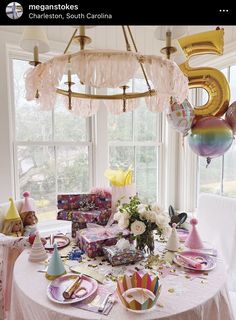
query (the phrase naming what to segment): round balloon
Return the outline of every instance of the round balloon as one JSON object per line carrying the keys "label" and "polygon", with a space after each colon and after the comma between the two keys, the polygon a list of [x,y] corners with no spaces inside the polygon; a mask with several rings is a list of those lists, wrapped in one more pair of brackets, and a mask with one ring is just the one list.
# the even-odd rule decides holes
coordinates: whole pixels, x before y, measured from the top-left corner
{"label": "round balloon", "polygon": [[209,117],[205,117],[198,120],[191,130],[191,134],[189,136],[189,144],[193,152],[200,156],[207,157],[208,159],[220,156],[224,154],[230,147],[233,141],[233,134],[232,130],[225,120],[215,117],[211,116]]}
{"label": "round balloon", "polygon": [[192,107],[188,100],[186,99],[182,102],[184,103],[178,104],[177,102],[173,102],[170,106],[170,108],[168,112],[167,113],[167,118],[168,122],[173,128],[182,133],[186,136],[191,127],[194,116],[194,112]]}
{"label": "round balloon", "polygon": [[236,101],[232,103],[229,107],[226,113],[225,118],[226,122],[229,124],[232,129],[234,134],[236,133]]}

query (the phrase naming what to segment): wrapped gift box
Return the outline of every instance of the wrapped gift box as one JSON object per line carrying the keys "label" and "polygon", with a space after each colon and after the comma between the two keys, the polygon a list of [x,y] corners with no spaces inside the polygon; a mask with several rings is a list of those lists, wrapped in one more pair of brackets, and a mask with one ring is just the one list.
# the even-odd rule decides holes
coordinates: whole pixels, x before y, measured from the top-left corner
{"label": "wrapped gift box", "polygon": [[133,247],[128,248],[124,249],[120,249],[115,245],[113,246],[107,247],[103,247],[103,251],[105,256],[110,263],[114,266],[125,264],[128,264],[140,261],[140,260],[144,259],[144,255],[142,251],[138,250]]}
{"label": "wrapped gift box", "polygon": [[73,210],[60,210],[59,212],[58,210],[57,216],[57,220],[65,220],[72,221],[73,219]]}
{"label": "wrapped gift box", "polygon": [[112,202],[111,196],[109,196],[107,195],[106,197],[98,196],[98,194],[95,198],[95,207],[100,210],[100,209],[104,209],[111,208]]}
{"label": "wrapped gift box", "polygon": [[77,231],[76,235],[77,237],[77,243],[80,248],[81,249],[85,251],[88,256],[88,257],[93,258],[97,256],[101,256],[104,255],[103,248],[105,246],[111,246],[116,244],[120,235],[128,239],[130,238],[130,234],[129,231],[124,230],[120,229],[117,225],[113,225],[113,226],[109,228],[105,232],[105,228],[100,226],[101,227],[93,228],[88,228]]}
{"label": "wrapped gift box", "polygon": [[57,205],[58,209],[69,210],[79,209],[82,210],[86,211],[91,210],[95,208],[95,203],[96,195],[94,194],[59,194],[57,197]]}
{"label": "wrapped gift box", "polygon": [[96,224],[105,226],[107,223],[111,215],[111,209],[101,209],[99,210],[94,210],[85,212],[83,211],[73,211],[72,216],[71,214],[72,220],[72,237],[76,237],[76,231],[87,227],[87,223],[94,223]]}

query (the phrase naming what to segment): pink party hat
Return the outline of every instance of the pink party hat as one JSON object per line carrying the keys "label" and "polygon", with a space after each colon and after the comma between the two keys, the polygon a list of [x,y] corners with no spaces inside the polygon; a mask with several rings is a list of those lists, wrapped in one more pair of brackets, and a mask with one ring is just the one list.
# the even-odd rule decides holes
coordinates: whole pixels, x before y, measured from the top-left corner
{"label": "pink party hat", "polygon": [[23,207],[22,205],[21,213],[33,211],[34,212],[35,210],[29,200],[30,193],[27,191],[26,190],[23,194],[24,198]]}
{"label": "pink party hat", "polygon": [[191,226],[192,224],[192,228],[190,232],[188,237],[185,242],[185,246],[191,249],[202,249],[204,246],[202,242],[198,232],[196,226],[198,222],[199,221],[195,218],[193,218],[190,221]]}

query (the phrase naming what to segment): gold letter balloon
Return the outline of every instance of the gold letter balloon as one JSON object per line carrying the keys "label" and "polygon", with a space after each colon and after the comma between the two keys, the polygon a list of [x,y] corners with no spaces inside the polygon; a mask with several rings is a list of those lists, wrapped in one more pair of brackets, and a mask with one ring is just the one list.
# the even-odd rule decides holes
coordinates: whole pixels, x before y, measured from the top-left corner
{"label": "gold letter balloon", "polygon": [[184,37],[178,40],[188,60],[187,61],[179,66],[182,71],[189,79],[189,88],[200,88],[205,89],[208,93],[208,100],[206,104],[194,108],[194,112],[196,116],[222,116],[228,109],[230,97],[230,88],[227,80],[222,72],[214,68],[206,67],[190,68],[188,61],[192,57],[196,55],[209,54],[215,54],[219,55],[223,53],[223,46],[224,42],[223,38],[224,34],[224,29],[217,29],[217,30],[200,33]]}

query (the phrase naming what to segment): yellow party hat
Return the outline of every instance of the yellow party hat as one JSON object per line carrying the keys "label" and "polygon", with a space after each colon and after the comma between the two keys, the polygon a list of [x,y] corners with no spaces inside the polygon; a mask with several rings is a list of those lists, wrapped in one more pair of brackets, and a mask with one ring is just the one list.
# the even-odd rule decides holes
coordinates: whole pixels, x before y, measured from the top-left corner
{"label": "yellow party hat", "polygon": [[9,207],[7,212],[5,216],[5,220],[19,220],[21,219],[17,209],[14,203],[13,198],[10,197],[9,199],[10,203],[10,207]]}

